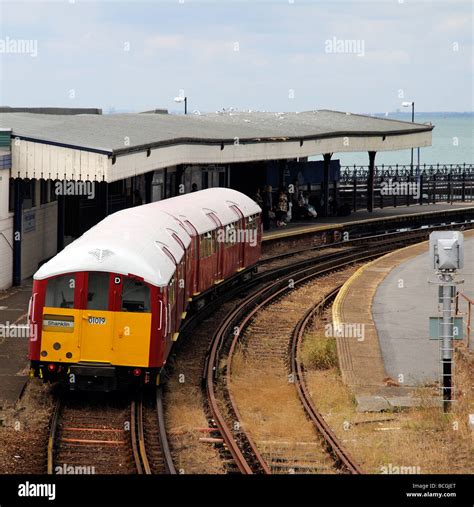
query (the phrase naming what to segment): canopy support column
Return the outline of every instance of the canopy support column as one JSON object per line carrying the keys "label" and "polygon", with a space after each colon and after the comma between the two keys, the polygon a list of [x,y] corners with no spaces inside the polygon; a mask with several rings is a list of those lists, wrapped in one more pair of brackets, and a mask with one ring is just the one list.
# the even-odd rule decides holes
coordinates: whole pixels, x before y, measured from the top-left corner
{"label": "canopy support column", "polygon": [[22,277],[21,272],[21,260],[22,232],[23,198],[23,182],[21,178],[15,178],[14,183],[14,215],[13,220],[14,224],[13,231],[13,285],[17,286],[21,284]]}
{"label": "canopy support column", "polygon": [[333,153],[324,153],[323,156],[324,163],[323,168],[323,214],[325,217],[329,216],[329,181],[330,165],[330,161]]}
{"label": "canopy support column", "polygon": [[369,170],[367,184],[367,209],[369,212],[373,212],[374,200],[374,192],[375,170],[375,159],[376,151],[369,151]]}

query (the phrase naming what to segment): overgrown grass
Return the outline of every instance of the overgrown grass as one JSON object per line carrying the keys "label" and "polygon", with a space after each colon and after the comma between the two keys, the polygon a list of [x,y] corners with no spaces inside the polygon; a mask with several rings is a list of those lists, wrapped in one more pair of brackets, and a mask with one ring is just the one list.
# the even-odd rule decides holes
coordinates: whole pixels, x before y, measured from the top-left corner
{"label": "overgrown grass", "polygon": [[336,340],[331,337],[327,337],[322,334],[311,333],[306,336],[301,351],[301,359],[305,366],[312,369],[325,370],[336,367],[338,362],[337,359],[337,355]]}

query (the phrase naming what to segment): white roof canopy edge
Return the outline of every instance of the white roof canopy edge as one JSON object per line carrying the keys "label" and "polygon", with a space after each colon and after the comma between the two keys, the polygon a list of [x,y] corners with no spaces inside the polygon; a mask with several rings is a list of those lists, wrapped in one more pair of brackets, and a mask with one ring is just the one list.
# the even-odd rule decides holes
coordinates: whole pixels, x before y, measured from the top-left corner
{"label": "white roof canopy edge", "polygon": [[339,136],[298,141],[248,141],[241,143],[220,145],[212,144],[177,144],[169,146],[158,146],[151,149],[148,157],[146,149],[113,157],[100,153],[96,153],[77,147],[72,148],[30,140],[12,144],[12,177],[57,179],[112,182],[151,171],[180,164],[213,164],[284,159],[312,156],[327,153],[373,151],[390,151],[431,146],[432,142],[432,131],[426,131],[391,135]]}

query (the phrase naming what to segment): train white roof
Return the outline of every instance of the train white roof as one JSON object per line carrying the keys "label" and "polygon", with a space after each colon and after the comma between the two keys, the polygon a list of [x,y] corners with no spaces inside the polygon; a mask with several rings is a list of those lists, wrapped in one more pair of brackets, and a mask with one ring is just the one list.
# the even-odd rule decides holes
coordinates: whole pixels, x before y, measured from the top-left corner
{"label": "train white roof", "polygon": [[159,286],[167,286],[175,271],[175,264],[162,247],[167,248],[177,262],[184,256],[184,250],[173,236],[173,232],[179,237],[186,248],[192,240],[179,221],[188,219],[200,235],[216,227],[206,215],[206,209],[214,211],[224,226],[236,220],[236,214],[229,206],[235,203],[246,217],[261,211],[258,205],[245,195],[233,190],[221,188],[214,188],[120,211],[108,216],[77,239],[39,269],[34,276],[35,279],[43,279],[71,272],[92,271],[110,272],[125,275],[131,274],[141,277],[147,282]]}
{"label": "train white roof", "polygon": [[253,215],[261,211],[260,207],[250,198],[244,194],[232,189],[218,187],[190,193],[160,201],[156,204],[159,209],[168,213],[182,221],[188,220],[192,224],[200,235],[215,228],[213,221],[206,215],[212,211],[216,215],[224,226],[230,223],[235,222],[238,218],[236,212],[231,209],[230,205],[236,205],[241,211],[245,217]]}

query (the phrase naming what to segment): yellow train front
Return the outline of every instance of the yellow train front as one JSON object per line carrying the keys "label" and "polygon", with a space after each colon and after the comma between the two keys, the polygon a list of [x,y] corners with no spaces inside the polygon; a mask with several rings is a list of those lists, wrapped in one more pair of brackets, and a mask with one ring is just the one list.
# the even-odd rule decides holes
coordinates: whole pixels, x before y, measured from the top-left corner
{"label": "yellow train front", "polygon": [[252,200],[236,191],[218,188],[206,190],[160,202],[129,209],[110,215],[41,267],[34,276],[33,291],[29,309],[31,374],[46,381],[65,381],[71,390],[92,390],[111,391],[124,386],[156,385],[192,298],[256,263],[260,254],[261,234],[260,209]]}

